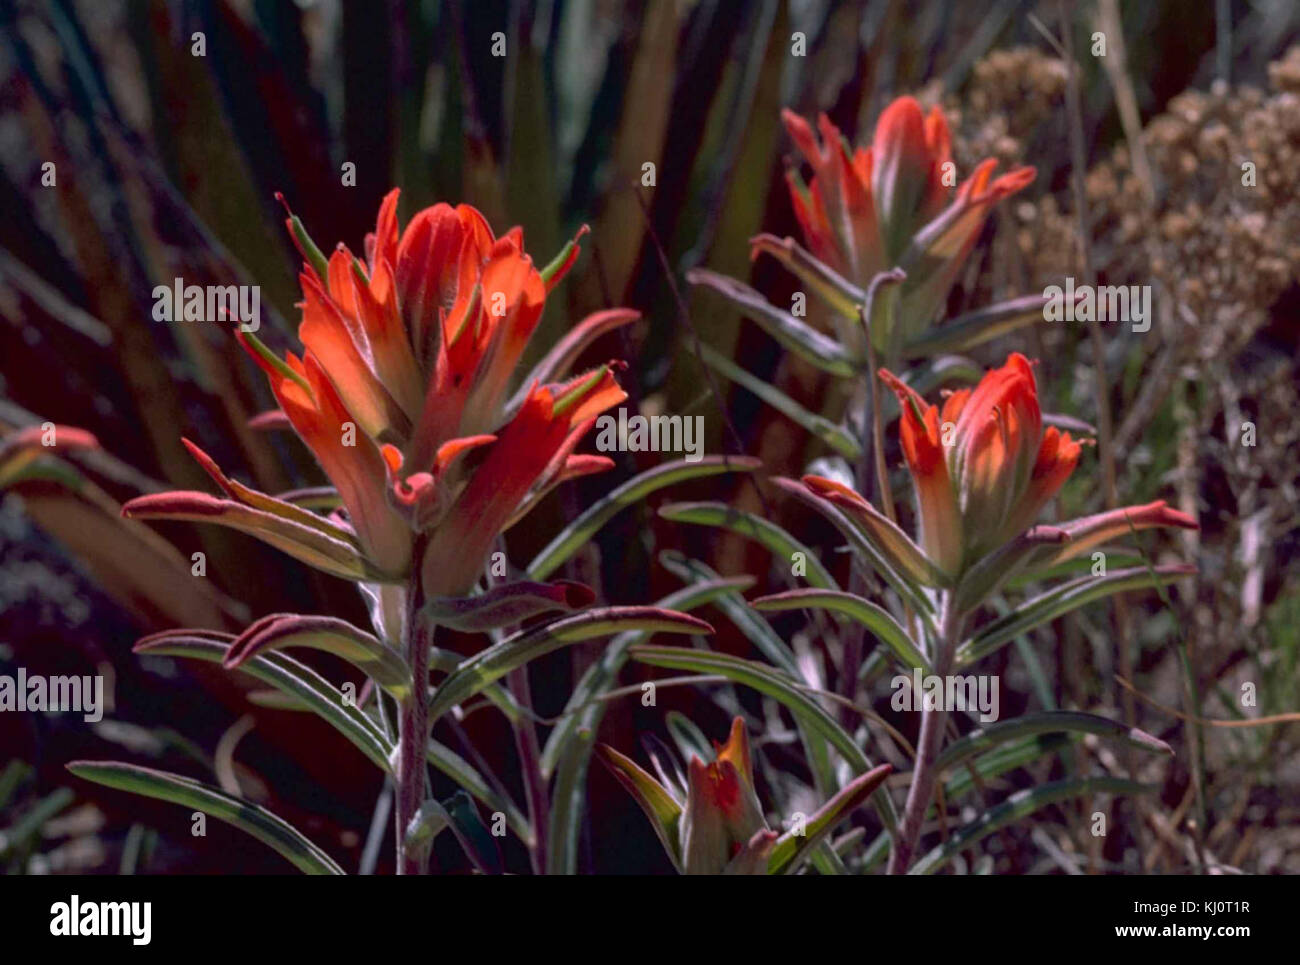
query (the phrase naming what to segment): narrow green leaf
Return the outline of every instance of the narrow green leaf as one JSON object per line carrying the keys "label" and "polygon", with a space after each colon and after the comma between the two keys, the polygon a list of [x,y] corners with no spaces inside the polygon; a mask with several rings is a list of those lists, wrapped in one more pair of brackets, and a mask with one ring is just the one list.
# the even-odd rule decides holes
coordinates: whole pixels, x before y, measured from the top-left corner
{"label": "narrow green leaf", "polygon": [[934,762],[935,770],[942,771],[958,765],[970,758],[1011,740],[1034,734],[1067,732],[1083,734],[1088,733],[1119,742],[1150,752],[1159,752],[1171,755],[1175,752],[1167,743],[1139,729],[1097,715],[1074,711],[1056,711],[1025,715],[1011,720],[987,724],[973,730],[947,746]]}
{"label": "narrow green leaf", "polygon": [[[849,734],[790,676],[767,665],[724,654],[681,648],[642,645],[631,648],[630,654],[634,660],[653,666],[719,675],[750,687],[776,700],[784,706],[799,720],[831,744],[846,760],[856,774],[864,774],[871,770],[873,765]],[[892,801],[882,790],[873,796],[873,803],[887,828],[894,829],[897,820]]]}
{"label": "narrow green leaf", "polygon": [[943,866],[950,859],[984,837],[1048,805],[1072,798],[1090,794],[1139,794],[1153,792],[1154,787],[1123,779],[1105,776],[1065,779],[1016,792],[1000,804],[988,810],[973,822],[960,829],[946,841],[919,859],[910,870],[908,874],[928,874]]}
{"label": "narrow green leaf", "polygon": [[707,344],[700,344],[700,351],[703,361],[720,374],[741,386],[824,442],[837,453],[852,462],[857,461],[862,455],[861,443],[843,427],[822,416],[807,409],[779,389],[753,374]]}
{"label": "narrow green leaf", "polygon": [[259,654],[274,652],[293,647],[302,647],[331,653],[350,663],[400,700],[409,694],[412,684],[411,670],[403,657],[372,635],[342,620],[333,617],[290,614],[271,614],[254,622],[234,639],[223,661],[223,666],[230,670],[239,669],[242,664]]}
{"label": "narrow green leaf", "polygon": [[478,693],[511,670],[566,645],[633,629],[690,634],[711,633],[713,628],[703,620],[662,608],[644,606],[640,607],[608,607],[557,620],[539,627],[523,631],[491,646],[465,661],[443,681],[437,689],[429,708],[429,720],[435,721],[453,707]]}
{"label": "narrow green leaf", "polygon": [[682,858],[678,833],[678,827],[682,813],[682,806],[651,775],[629,758],[607,745],[600,745],[600,757],[615,777],[633,797],[644,812],[677,870],[682,872]]}
{"label": "narrow green leaf", "polygon": [[831,831],[881,785],[893,770],[891,764],[881,764],[850,782],[808,819],[800,835],[795,835],[792,830],[782,834],[769,856],[768,874],[784,874],[794,872]]}
{"label": "narrow green leaf", "polygon": [[904,347],[904,356],[914,358],[927,357],[942,353],[967,351],[997,337],[1042,319],[1049,299],[1041,295],[1029,295],[999,303],[962,315],[929,329],[919,337],[908,341]]}
{"label": "narrow green leaf", "polygon": [[798,589],[755,599],[749,604],[756,610],[763,612],[774,612],[806,608],[819,608],[845,615],[859,622],[884,643],[899,663],[906,669],[920,668],[928,673],[930,664],[911,641],[906,632],[888,612],[865,598],[844,591],[817,589]]}
{"label": "narrow green leaf", "polygon": [[706,286],[739,307],[757,324],[782,346],[814,366],[833,375],[846,378],[861,375],[850,354],[836,341],[785,311],[771,304],[763,295],[740,281],[703,268],[695,268],[687,272],[687,279],[691,284]]}
{"label": "narrow green leaf", "polygon": [[658,511],[660,516],[671,521],[723,528],[753,540],[766,548],[783,564],[794,559],[795,554],[801,554],[807,565],[806,581],[813,586],[828,590],[839,590],[839,585],[823,565],[816,553],[781,527],[758,515],[737,509],[721,502],[688,502],[667,504]]}
{"label": "narrow green leaf", "polygon": [[[301,702],[332,725],[380,768],[389,772],[392,746],[377,724],[363,713],[339,690],[310,668],[282,653],[270,653],[255,656],[240,666],[239,670]],[[136,654],[183,657],[222,664],[234,637],[209,631],[186,630],[167,632],[144,638],[133,647]]]}
{"label": "narrow green leaf", "polygon": [[590,506],[540,551],[526,569],[530,579],[544,580],[567,560],[615,515],[660,488],[690,479],[730,472],[748,472],[761,467],[761,461],[748,457],[726,456],[707,456],[695,462],[680,460],[661,465],[635,476]]}
{"label": "narrow green leaf", "polygon": [[341,875],[345,872],[322,850],[286,821],[262,807],[195,780],[176,774],[119,762],[74,761],[65,766],[71,773],[86,780],[197,810],[238,828],[272,848],[305,873]]}
{"label": "narrow green leaf", "polygon": [[450,748],[434,740],[430,740],[425,754],[428,763],[452,779],[459,786],[480,802],[491,812],[500,812],[505,815],[507,824],[527,847],[531,848],[535,840],[531,826],[526,817],[513,802],[502,798],[489,786],[476,769]]}
{"label": "narrow green leaf", "polygon": [[1111,572],[1105,576],[1087,577],[1058,586],[1022,604],[1004,616],[992,622],[958,647],[955,664],[959,668],[975,662],[996,651],[1019,635],[1088,603],[1122,591],[1166,586],[1196,571],[1192,566],[1176,564],[1156,567],[1152,569],[1137,568]]}
{"label": "narrow green leaf", "polygon": [[[564,714],[548,736],[540,761],[542,776],[549,778],[555,771],[564,747],[580,730],[598,728],[606,705],[596,698],[614,683],[627,658],[627,651],[630,646],[648,639],[652,631],[633,630],[619,635],[612,640],[578,681],[566,705]],[[753,577],[744,576],[693,583],[660,599],[654,606],[672,610],[689,612],[711,602],[724,595],[741,592],[753,585]]]}
{"label": "narrow green leaf", "polygon": [[861,306],[865,303],[866,293],[840,275],[801,246],[791,237],[779,238],[770,234],[761,234],[751,239],[751,257],[760,252],[766,252],[778,260],[794,274],[814,289],[829,305],[846,318],[856,321],[860,318]]}

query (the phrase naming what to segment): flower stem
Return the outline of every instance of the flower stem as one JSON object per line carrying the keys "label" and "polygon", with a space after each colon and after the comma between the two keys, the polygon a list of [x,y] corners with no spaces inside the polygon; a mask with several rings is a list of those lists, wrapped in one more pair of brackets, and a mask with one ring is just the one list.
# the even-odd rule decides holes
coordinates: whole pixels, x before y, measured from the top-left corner
{"label": "flower stem", "polygon": [[424,802],[426,791],[426,750],[428,739],[428,669],[430,652],[433,642],[433,626],[424,615],[423,592],[419,577],[420,567],[416,565],[408,594],[408,603],[405,623],[406,655],[412,671],[412,689],[400,705],[396,775],[396,842],[398,874],[424,874],[428,851],[424,848],[411,848],[406,844],[407,832]]}
{"label": "flower stem", "polygon": [[[892,848],[888,868],[888,874],[904,874],[911,864],[934,790],[937,776],[933,766],[941,748],[947,713],[940,700],[939,707],[931,708],[923,698],[921,723],[914,769],[901,824]],[[942,680],[948,673],[961,628],[961,617],[954,606],[951,592],[945,602],[941,632],[937,642],[933,671]]]}

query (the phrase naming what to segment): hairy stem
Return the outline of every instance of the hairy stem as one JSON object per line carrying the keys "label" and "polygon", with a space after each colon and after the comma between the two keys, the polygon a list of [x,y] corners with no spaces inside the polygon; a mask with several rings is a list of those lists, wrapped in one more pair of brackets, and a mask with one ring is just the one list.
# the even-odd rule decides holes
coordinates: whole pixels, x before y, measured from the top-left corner
{"label": "hairy stem", "polygon": [[423,592],[418,575],[421,567],[416,566],[408,593],[408,605],[405,623],[406,655],[412,670],[413,685],[410,694],[400,703],[397,764],[395,771],[396,793],[396,841],[398,874],[424,874],[428,849],[408,847],[406,839],[411,823],[418,815],[426,795],[426,751],[428,739],[428,673],[430,652],[433,642],[433,627],[423,613]]}
{"label": "hairy stem", "polygon": [[[933,766],[941,749],[947,712],[941,705],[932,709],[923,700],[921,724],[914,769],[902,820],[891,851],[888,869],[888,874],[904,874],[911,865],[927,811],[933,797],[937,775]],[[933,661],[934,674],[943,679],[949,671],[961,628],[961,620],[950,595],[945,602],[942,626]]]}

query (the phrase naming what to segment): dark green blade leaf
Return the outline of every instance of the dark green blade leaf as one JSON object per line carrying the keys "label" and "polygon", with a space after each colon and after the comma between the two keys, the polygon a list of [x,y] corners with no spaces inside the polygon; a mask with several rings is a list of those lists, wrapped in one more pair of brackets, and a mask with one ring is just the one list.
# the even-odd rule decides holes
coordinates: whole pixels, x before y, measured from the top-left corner
{"label": "dark green blade leaf", "polygon": [[[302,703],[331,724],[379,767],[388,772],[392,746],[377,724],[363,713],[336,688],[313,670],[282,653],[270,653],[255,656],[240,666],[239,670],[277,689]],[[167,632],[144,638],[136,644],[134,650],[141,654],[193,658],[221,664],[234,637],[205,631],[188,630]]]}
{"label": "dark green blade leaf", "polygon": [[839,586],[813,551],[781,527],[760,516],[740,510],[720,502],[690,502],[665,504],[658,512],[661,517],[673,521],[724,528],[762,544],[776,557],[784,561],[792,561],[796,553],[801,554],[807,565],[806,581],[813,586],[828,590],[838,590]]}
{"label": "dark green blade leaf", "polygon": [[850,782],[808,819],[803,834],[796,836],[791,831],[781,835],[769,857],[768,874],[781,874],[793,872],[833,828],[878,788],[892,771],[892,764],[881,764]]}
{"label": "dark green blade leaf", "polygon": [[119,762],[76,761],[67,765],[68,771],[86,780],[194,809],[234,826],[271,847],[304,873],[341,875],[345,873],[328,855],[288,823],[266,809],[229,794],[219,789],[179,775]]}
{"label": "dark green blade leaf", "polygon": [[[634,660],[654,666],[720,675],[766,694],[785,706],[799,720],[835,747],[857,774],[865,774],[874,766],[851,737],[820,705],[806,690],[781,671],[763,664],[728,655],[682,648],[647,646],[632,647],[630,653]],[[896,825],[896,817],[891,799],[883,791],[873,796],[873,802],[887,827],[892,828]]]}
{"label": "dark green blade leaf", "polygon": [[1087,794],[1139,794],[1153,792],[1154,787],[1123,779],[1105,776],[1066,779],[1017,792],[998,805],[988,810],[975,821],[959,830],[945,842],[920,858],[910,870],[908,874],[927,874],[936,870],[957,854],[984,837],[1050,804]]}
{"label": "dark green blade leaf", "polygon": [[1020,605],[1004,616],[992,622],[958,647],[955,665],[960,668],[986,657],[1023,633],[1093,601],[1122,591],[1166,586],[1196,571],[1192,566],[1176,564],[1149,568],[1136,568],[1111,572],[1105,576],[1087,577],[1058,586]]}
{"label": "dark green blade leaf", "polygon": [[977,728],[947,746],[933,765],[940,771],[953,767],[1004,742],[1034,734],[1069,732],[1074,733],[1091,733],[1107,739],[1119,741],[1142,750],[1173,755],[1174,751],[1168,744],[1141,730],[1097,715],[1073,711],[1054,711],[1027,715],[1011,720],[988,724]]}
{"label": "dark green blade leaf", "polygon": [[761,461],[748,457],[726,456],[707,456],[693,463],[681,460],[663,464],[632,478],[593,504],[543,548],[528,566],[527,573],[530,578],[544,580],[617,513],[639,501],[649,494],[668,485],[694,478],[730,472],[749,472],[761,467]]}
{"label": "dark green blade leaf", "polygon": [[929,663],[912,642],[906,632],[888,612],[865,598],[844,591],[821,589],[799,589],[757,598],[750,603],[754,609],[765,613],[806,608],[819,608],[851,617],[863,625],[883,642],[901,665],[906,669],[921,668],[928,672]]}
{"label": "dark green blade leaf", "polygon": [[543,626],[521,632],[486,649],[464,662],[444,680],[437,690],[429,708],[429,720],[435,721],[454,706],[475,695],[508,672],[558,648],[578,642],[631,630],[696,634],[713,633],[709,624],[694,617],[657,607],[608,607],[557,620]]}

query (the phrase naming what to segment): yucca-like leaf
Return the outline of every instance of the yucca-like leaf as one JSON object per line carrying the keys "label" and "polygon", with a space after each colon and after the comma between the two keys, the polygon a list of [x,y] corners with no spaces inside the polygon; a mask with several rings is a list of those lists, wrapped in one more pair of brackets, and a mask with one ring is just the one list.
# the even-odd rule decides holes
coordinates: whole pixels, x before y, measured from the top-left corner
{"label": "yucca-like leaf", "polygon": [[341,875],[345,873],[327,854],[286,821],[264,808],[201,782],[176,774],[119,762],[73,761],[66,766],[71,773],[89,781],[198,810],[233,826],[268,845],[305,873]]}

